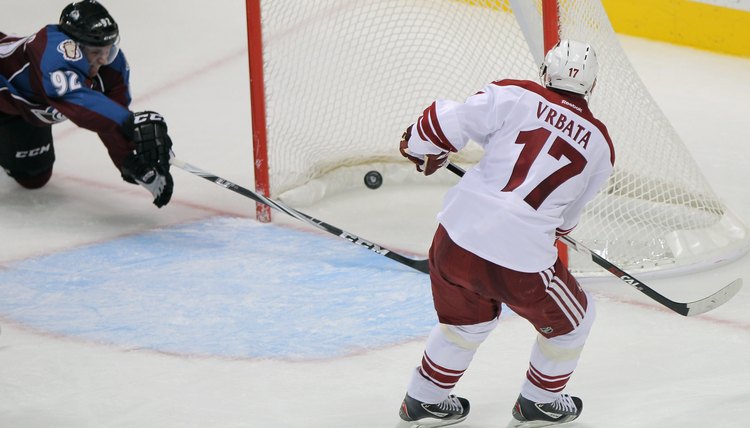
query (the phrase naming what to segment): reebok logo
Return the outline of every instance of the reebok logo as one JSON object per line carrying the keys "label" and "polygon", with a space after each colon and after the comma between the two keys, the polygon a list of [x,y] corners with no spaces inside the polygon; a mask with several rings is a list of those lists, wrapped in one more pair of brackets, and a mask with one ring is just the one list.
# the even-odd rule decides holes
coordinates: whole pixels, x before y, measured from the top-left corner
{"label": "reebok logo", "polygon": [[579,107],[574,104],[563,99],[561,102],[561,104],[566,105],[570,107],[579,112],[582,112],[582,108]]}

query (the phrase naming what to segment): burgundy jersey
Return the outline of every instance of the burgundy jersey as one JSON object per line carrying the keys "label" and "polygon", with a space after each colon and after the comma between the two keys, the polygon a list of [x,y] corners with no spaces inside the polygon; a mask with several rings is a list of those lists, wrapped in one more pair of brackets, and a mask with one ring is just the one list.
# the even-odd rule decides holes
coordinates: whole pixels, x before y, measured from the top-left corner
{"label": "burgundy jersey", "polygon": [[128,108],[131,101],[129,90],[129,68],[123,53],[119,52],[111,64],[101,67],[97,75],[92,78],[88,77],[89,63],[79,45],[62,32],[57,25],[48,25],[36,33],[26,37],[8,36],[0,32],[0,112],[9,115],[20,116],[31,124],[39,126],[51,125],[69,119],[79,126],[98,133],[115,165],[119,168],[126,155],[134,148],[121,132],[122,127],[131,114]]}
{"label": "burgundy jersey", "polygon": [[562,95],[530,81],[502,80],[491,84],[462,103],[448,100],[439,100],[429,106],[414,125],[408,149],[417,155],[461,150],[471,139],[484,148],[483,158],[447,193],[438,219],[454,242],[463,248],[493,263],[521,272],[540,272],[552,266],[557,259],[556,234],[565,234],[577,225],[585,204],[592,200],[611,174],[615,159],[614,148],[605,126],[593,116],[584,98]]}

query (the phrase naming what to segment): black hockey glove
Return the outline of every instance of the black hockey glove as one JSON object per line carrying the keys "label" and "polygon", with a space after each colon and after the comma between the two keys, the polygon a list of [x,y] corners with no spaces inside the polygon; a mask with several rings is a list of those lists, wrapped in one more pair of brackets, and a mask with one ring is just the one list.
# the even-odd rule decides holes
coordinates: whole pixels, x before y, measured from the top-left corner
{"label": "black hockey glove", "polygon": [[171,140],[167,133],[168,129],[164,118],[158,113],[151,111],[145,111],[133,114],[123,127],[124,135],[135,144],[135,155],[142,164],[153,167],[157,166],[161,166],[164,171],[169,172],[169,162],[172,144]]}
{"label": "black hockey glove", "polygon": [[160,208],[168,203],[173,191],[173,180],[169,172],[172,142],[167,132],[167,126],[163,117],[157,113],[150,111],[146,111],[133,114],[123,127],[124,135],[135,144],[135,151],[126,158],[122,167],[122,176],[126,181],[139,184],[147,189],[154,197],[153,203]]}

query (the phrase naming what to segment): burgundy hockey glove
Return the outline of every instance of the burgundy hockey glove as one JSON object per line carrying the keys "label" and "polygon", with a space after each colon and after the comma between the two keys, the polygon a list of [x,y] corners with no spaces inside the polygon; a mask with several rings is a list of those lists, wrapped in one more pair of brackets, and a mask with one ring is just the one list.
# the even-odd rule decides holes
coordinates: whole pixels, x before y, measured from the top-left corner
{"label": "burgundy hockey glove", "polygon": [[447,164],[448,160],[448,152],[444,151],[438,154],[430,154],[422,156],[414,154],[408,149],[408,142],[411,136],[411,132],[413,125],[410,125],[403,134],[400,143],[399,149],[401,154],[415,164],[418,172],[422,172],[425,176],[429,176],[439,169]]}
{"label": "burgundy hockey glove", "polygon": [[438,170],[446,165],[448,161],[448,152],[443,151],[439,154],[431,154],[425,155],[425,163],[423,167],[424,171],[423,172],[425,176],[429,176]]}

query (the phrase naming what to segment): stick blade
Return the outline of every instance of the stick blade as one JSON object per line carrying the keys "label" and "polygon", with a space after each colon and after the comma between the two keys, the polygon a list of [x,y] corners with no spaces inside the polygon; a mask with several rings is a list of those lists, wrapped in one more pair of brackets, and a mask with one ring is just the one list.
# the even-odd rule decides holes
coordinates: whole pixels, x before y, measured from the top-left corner
{"label": "stick blade", "polygon": [[738,293],[742,287],[743,283],[741,278],[739,278],[712,295],[697,301],[686,304],[688,310],[685,316],[695,316],[712,310],[722,305],[728,301]]}

